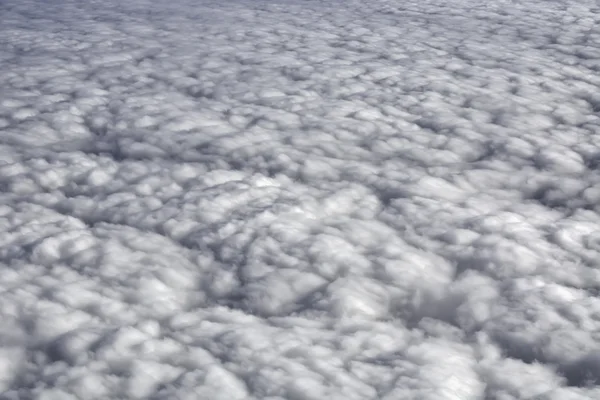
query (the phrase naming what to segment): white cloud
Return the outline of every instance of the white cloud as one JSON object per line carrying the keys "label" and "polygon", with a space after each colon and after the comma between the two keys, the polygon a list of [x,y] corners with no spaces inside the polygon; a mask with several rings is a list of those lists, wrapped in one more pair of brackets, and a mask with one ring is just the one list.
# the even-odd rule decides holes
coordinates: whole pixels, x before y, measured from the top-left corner
{"label": "white cloud", "polygon": [[216,3],[203,1],[53,2],[7,0],[0,3],[0,315],[0,399],[347,399],[587,399],[600,397],[599,381],[600,139],[599,17],[593,1],[563,2],[351,1],[340,4],[312,1],[239,2]]}

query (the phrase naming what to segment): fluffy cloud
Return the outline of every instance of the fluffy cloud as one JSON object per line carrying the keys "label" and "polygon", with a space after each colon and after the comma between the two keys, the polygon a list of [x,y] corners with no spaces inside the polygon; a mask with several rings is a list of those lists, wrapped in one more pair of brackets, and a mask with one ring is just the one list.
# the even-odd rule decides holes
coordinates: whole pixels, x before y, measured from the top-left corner
{"label": "fluffy cloud", "polygon": [[51,2],[5,0],[0,5],[0,292],[0,399],[7,399],[362,399],[586,399],[600,397],[600,273],[600,48],[599,11],[593,1],[564,2],[352,1],[337,4],[316,1],[232,2],[222,3],[205,1]]}

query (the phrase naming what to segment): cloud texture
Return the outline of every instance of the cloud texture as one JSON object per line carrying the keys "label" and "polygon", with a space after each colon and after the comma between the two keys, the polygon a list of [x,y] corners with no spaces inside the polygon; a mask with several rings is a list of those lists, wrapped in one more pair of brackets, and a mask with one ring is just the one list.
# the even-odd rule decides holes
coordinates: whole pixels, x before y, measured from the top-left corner
{"label": "cloud texture", "polygon": [[600,397],[600,118],[600,10],[594,1],[264,1],[1,1],[0,10],[0,400],[102,399],[427,400],[591,399]]}

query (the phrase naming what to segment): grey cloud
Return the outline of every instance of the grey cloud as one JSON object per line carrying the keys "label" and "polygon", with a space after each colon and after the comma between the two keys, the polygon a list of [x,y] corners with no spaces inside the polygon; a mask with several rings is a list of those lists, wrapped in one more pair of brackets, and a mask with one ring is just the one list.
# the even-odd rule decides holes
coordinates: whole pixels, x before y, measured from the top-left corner
{"label": "grey cloud", "polygon": [[598,397],[600,215],[600,101],[598,8],[593,1],[447,2],[348,1],[341,4],[320,1],[228,2],[193,1],[51,2],[4,0],[0,5],[0,310],[0,399],[359,399],[589,399]]}

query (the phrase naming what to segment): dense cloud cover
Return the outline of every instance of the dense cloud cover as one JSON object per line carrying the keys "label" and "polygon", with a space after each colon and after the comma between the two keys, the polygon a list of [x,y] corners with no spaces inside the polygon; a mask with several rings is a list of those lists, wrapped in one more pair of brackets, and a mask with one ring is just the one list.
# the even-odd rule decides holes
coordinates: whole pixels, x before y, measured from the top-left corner
{"label": "dense cloud cover", "polygon": [[600,193],[600,10],[595,1],[309,1],[209,1],[175,0],[47,1],[1,0],[0,17],[0,399],[303,400],[331,399],[498,400],[520,399],[567,400],[600,398]]}

